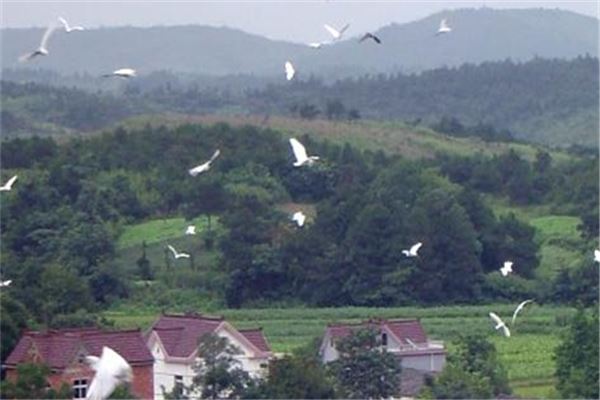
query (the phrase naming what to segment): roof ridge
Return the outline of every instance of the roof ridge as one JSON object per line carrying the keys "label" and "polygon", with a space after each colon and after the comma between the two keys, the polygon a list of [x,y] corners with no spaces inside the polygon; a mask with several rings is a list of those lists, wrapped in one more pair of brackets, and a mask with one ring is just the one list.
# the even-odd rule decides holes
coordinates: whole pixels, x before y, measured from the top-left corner
{"label": "roof ridge", "polygon": [[263,331],[263,327],[261,326],[254,328],[236,328],[239,332],[256,331]]}
{"label": "roof ridge", "polygon": [[221,315],[217,316],[209,315],[198,313],[192,312],[194,313],[175,314],[163,313],[162,316],[168,317],[181,318],[185,318],[189,319],[191,318],[195,319],[210,320],[216,320],[220,321],[226,319]]}

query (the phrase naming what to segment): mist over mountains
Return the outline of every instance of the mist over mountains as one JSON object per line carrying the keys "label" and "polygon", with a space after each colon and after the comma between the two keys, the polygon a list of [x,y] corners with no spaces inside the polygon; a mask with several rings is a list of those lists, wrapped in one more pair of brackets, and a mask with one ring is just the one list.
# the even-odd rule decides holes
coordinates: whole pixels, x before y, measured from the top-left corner
{"label": "mist over mountains", "polygon": [[[48,69],[64,74],[81,73],[100,74],[125,66],[136,68],[141,75],[160,70],[211,75],[252,74],[257,76],[272,76],[283,73],[283,63],[289,59],[295,64],[300,77],[313,74],[325,78],[362,75],[368,73],[416,72],[439,67],[502,60],[525,61],[535,57],[548,58],[571,58],[586,54],[597,56],[598,23],[594,18],[567,11],[542,9],[504,10],[482,8],[456,10],[438,13],[414,22],[388,25],[374,32],[384,41],[381,46],[369,41],[359,45],[357,38],[363,33],[348,29],[347,39],[316,51],[303,44],[272,40],[235,29],[197,26],[153,27],[149,28],[123,27],[93,29],[69,35],[56,31],[49,43],[50,56],[37,59],[27,64],[18,64],[18,57],[38,46],[43,28],[2,29],[2,69]],[[441,18],[446,18],[453,30],[449,35],[434,36]],[[315,38],[324,38],[327,34],[315,26]]]}

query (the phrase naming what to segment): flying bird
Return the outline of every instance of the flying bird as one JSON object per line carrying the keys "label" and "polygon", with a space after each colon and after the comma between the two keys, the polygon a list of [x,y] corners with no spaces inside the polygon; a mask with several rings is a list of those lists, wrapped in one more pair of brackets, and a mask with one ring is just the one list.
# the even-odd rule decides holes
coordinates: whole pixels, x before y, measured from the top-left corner
{"label": "flying bird", "polygon": [[364,34],[359,40],[361,43],[368,39],[372,39],[374,41],[378,44],[380,44],[382,43],[379,37],[369,32],[368,32]]}
{"label": "flying bird", "polygon": [[500,268],[500,271],[503,276],[507,276],[509,274],[513,272],[512,269],[513,262],[509,261],[505,261],[503,267]]}
{"label": "flying bird", "polygon": [[169,245],[167,245],[168,248],[172,253],[175,259],[184,258],[190,258],[190,256],[188,253],[180,252],[182,253],[177,252],[173,246]]}
{"label": "flying bird", "polygon": [[65,19],[61,17],[57,18],[60,22],[64,27],[64,28],[67,33],[71,33],[73,31],[81,31],[85,30],[85,28],[81,26],[75,26],[71,27]]}
{"label": "flying bird", "polygon": [[185,233],[187,235],[195,235],[196,233],[196,227],[193,225],[189,225],[186,230]]}
{"label": "flying bird", "polygon": [[327,41],[323,41],[325,42],[312,42],[308,44],[308,46],[314,49],[319,49],[323,47],[325,45],[331,43]]}
{"label": "flying bird", "polygon": [[292,217],[292,220],[296,222],[298,226],[298,227],[302,227],[304,224],[306,217],[301,211],[297,211],[299,212],[294,213]]}
{"label": "flying bird", "polygon": [[39,46],[36,50],[30,53],[24,55],[19,58],[19,62],[25,62],[30,60],[38,56],[45,56],[49,54],[47,47],[48,40],[56,28],[56,24],[51,24],[45,31]]}
{"label": "flying bird", "polygon": [[131,367],[124,358],[112,349],[106,346],[103,346],[101,357],[91,356],[86,357],[87,364],[96,372],[87,392],[86,400],[103,400],[108,398],[119,384],[133,381],[133,375]]}
{"label": "flying bird", "polygon": [[11,190],[14,183],[17,180],[18,176],[16,175],[12,177],[2,186],[0,186],[0,191],[9,191]]}
{"label": "flying bird", "polygon": [[344,27],[339,30],[337,30],[329,25],[328,24],[324,24],[324,28],[330,33],[334,40],[340,40],[342,37],[344,33],[348,28],[351,25],[347,24]]}
{"label": "flying bird", "polygon": [[594,250],[594,261],[600,263],[600,250]]}
{"label": "flying bird", "polygon": [[453,30],[447,25],[447,21],[446,19],[442,19],[438,30],[435,36],[451,32]]}
{"label": "flying bird", "polygon": [[137,73],[135,69],[129,68],[124,68],[113,71],[112,73],[104,74],[103,77],[112,77],[129,78],[136,77]]}
{"label": "flying bird", "polygon": [[310,166],[317,160],[320,158],[316,156],[308,156],[305,148],[298,140],[294,138],[290,138],[289,141],[291,145],[296,160],[293,164],[296,168],[306,164]]}
{"label": "flying bird", "polygon": [[290,61],[286,61],[285,66],[286,79],[289,81],[293,79],[295,75],[296,72],[294,67]]}
{"label": "flying bird", "polygon": [[495,329],[497,330],[501,328],[502,328],[506,337],[510,337],[510,331],[503,321],[496,314],[490,311],[489,315],[496,324]]}
{"label": "flying bird", "polygon": [[511,324],[514,325],[515,320],[518,313],[523,309],[526,304],[533,302],[533,299],[528,299],[519,304],[518,306],[515,310],[512,317],[512,321]]}
{"label": "flying bird", "polygon": [[12,280],[8,280],[4,281],[0,281],[0,287],[8,287],[12,282]]}
{"label": "flying bird", "polygon": [[193,168],[188,170],[189,174],[194,177],[201,173],[208,171],[210,168],[213,161],[220,155],[220,151],[218,148],[213,154],[210,159],[206,162]]}
{"label": "flying bird", "polygon": [[405,256],[410,257],[414,257],[418,256],[418,251],[422,245],[422,244],[423,243],[419,242],[414,245],[408,250],[402,250],[402,252]]}

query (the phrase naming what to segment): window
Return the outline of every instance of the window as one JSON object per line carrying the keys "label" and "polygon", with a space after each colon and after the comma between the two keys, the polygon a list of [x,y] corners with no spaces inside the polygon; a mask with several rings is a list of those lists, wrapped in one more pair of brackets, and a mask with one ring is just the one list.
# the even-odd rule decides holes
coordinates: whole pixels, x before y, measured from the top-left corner
{"label": "window", "polygon": [[173,391],[177,396],[178,397],[182,395],[183,393],[183,376],[179,375],[175,375],[174,378],[174,391]]}
{"label": "window", "polygon": [[77,379],[79,380],[74,380],[73,385],[73,398],[76,399],[85,399],[87,394],[87,379]]}
{"label": "window", "polygon": [[383,346],[387,346],[388,342],[388,340],[387,333],[382,333],[381,338],[382,347]]}

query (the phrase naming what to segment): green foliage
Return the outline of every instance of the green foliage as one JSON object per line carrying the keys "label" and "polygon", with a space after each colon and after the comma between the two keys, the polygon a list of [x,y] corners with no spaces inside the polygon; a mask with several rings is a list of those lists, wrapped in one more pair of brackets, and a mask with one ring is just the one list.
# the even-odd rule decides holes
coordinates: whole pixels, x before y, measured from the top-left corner
{"label": "green foliage", "polygon": [[48,387],[48,383],[47,379],[51,372],[48,366],[41,364],[21,364],[17,366],[17,378],[15,382],[9,381],[3,381],[0,387],[4,398],[19,399],[68,399],[72,398],[72,393],[71,389],[67,384],[63,384],[58,391]]}
{"label": "green foliage", "polygon": [[355,332],[348,337],[341,340],[335,345],[339,353],[339,358],[328,365],[335,381],[336,389],[344,398],[386,398],[398,395],[399,389],[400,365],[398,359],[384,348],[382,350],[380,341],[375,331],[366,329]]}
{"label": "green foliage", "polygon": [[21,333],[28,325],[29,313],[24,305],[3,289],[0,298],[0,315],[2,315],[0,322],[1,356],[2,363],[6,359],[17,343],[20,338]]}

